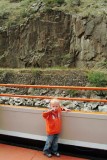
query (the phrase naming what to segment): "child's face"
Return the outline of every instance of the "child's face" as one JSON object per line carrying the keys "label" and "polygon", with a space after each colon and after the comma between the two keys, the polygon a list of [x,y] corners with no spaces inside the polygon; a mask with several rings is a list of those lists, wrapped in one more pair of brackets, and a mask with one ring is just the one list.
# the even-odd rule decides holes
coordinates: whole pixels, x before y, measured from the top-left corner
{"label": "child's face", "polygon": [[55,110],[57,110],[60,106],[60,104],[58,103],[51,103],[51,108]]}

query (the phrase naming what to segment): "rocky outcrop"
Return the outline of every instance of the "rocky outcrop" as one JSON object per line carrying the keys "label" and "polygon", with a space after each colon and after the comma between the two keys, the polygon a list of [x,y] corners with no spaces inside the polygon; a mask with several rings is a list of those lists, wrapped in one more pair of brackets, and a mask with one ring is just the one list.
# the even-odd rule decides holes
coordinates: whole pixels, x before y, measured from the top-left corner
{"label": "rocky outcrop", "polygon": [[96,15],[94,16],[75,15],[68,14],[61,11],[52,10],[48,10],[44,12],[39,12],[33,17],[29,18],[27,22],[21,25],[17,26],[13,25],[5,31],[0,29],[0,67],[10,67],[14,68],[29,67],[48,67],[57,66],[76,67],[80,68],[84,67],[89,68],[98,67],[102,66],[107,67],[107,53],[106,55],[107,47],[107,15],[104,14],[99,16]]}

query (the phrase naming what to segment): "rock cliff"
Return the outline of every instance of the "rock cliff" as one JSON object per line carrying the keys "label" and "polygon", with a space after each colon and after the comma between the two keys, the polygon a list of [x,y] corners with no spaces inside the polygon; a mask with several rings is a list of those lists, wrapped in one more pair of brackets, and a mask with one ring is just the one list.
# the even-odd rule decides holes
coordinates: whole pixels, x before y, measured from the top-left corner
{"label": "rock cliff", "polygon": [[[0,67],[20,68],[25,67],[41,67],[41,68],[45,67],[62,66],[74,68],[75,67],[79,68],[83,68],[103,67],[107,68],[107,14],[95,15],[90,15],[66,13],[66,12],[54,9],[48,9],[40,12],[38,11],[33,16],[29,17],[25,23],[17,25],[13,25],[3,30],[0,30]],[[39,10],[40,4],[37,9]]]}

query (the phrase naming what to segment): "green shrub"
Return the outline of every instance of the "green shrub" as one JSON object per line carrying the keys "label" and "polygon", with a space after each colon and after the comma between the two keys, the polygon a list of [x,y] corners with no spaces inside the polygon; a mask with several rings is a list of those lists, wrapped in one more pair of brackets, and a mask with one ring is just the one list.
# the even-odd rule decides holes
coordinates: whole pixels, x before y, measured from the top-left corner
{"label": "green shrub", "polygon": [[56,0],[56,3],[60,4],[60,5],[64,3],[66,1],[62,0]]}
{"label": "green shrub", "polygon": [[107,78],[105,74],[101,72],[92,72],[88,74],[88,81],[93,85],[97,87],[101,87],[102,86],[103,87],[107,85]]}
{"label": "green shrub", "polygon": [[81,2],[81,1],[82,0],[65,0],[66,3],[71,6],[76,6],[74,5],[79,6]]}
{"label": "green shrub", "polygon": [[60,4],[60,5],[64,3],[66,1],[64,0],[44,0],[46,4],[50,5],[55,4]]}

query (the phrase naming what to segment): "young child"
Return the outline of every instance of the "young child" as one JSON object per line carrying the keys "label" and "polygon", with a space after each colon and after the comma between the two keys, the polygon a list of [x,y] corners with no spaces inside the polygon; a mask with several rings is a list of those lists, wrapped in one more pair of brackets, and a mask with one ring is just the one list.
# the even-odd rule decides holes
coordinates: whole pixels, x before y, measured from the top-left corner
{"label": "young child", "polygon": [[58,158],[60,155],[58,151],[58,141],[59,135],[61,131],[61,111],[71,111],[68,109],[60,106],[60,103],[58,99],[51,99],[50,104],[50,109],[48,111],[44,112],[43,113],[43,117],[45,118],[46,122],[46,126],[47,138],[43,151],[46,156],[51,157],[52,155],[52,154],[57,156]]}

